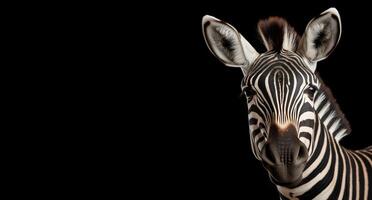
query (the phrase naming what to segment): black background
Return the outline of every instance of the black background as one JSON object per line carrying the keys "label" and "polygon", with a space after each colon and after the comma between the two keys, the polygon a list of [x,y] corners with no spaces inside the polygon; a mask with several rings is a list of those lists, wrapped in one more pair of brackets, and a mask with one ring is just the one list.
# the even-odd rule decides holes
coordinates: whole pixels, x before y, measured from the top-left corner
{"label": "black background", "polygon": [[338,47],[328,59],[318,63],[318,71],[326,84],[330,87],[351,125],[354,132],[341,143],[350,148],[361,148],[370,145],[369,126],[370,117],[359,113],[371,112],[370,101],[368,97],[371,84],[368,70],[371,66],[368,62],[370,55],[369,47],[371,43],[368,29],[371,23],[368,14],[369,7],[356,2],[324,1],[310,1],[288,2],[284,1],[236,2],[232,1],[221,3],[203,1],[203,3],[188,3],[184,2],[157,4],[153,11],[148,15],[148,19],[137,22],[145,42],[136,52],[140,55],[135,66],[130,67],[142,76],[134,92],[141,98],[135,100],[137,107],[132,116],[141,122],[132,133],[136,136],[139,145],[130,152],[138,162],[134,164],[140,170],[135,173],[138,178],[135,185],[145,186],[146,190],[145,194],[167,197],[246,199],[259,195],[261,199],[273,199],[278,197],[275,186],[269,181],[267,173],[253,155],[250,148],[248,133],[247,110],[245,99],[240,96],[240,83],[242,76],[240,69],[224,67],[208,50],[203,39],[201,29],[202,15],[209,14],[234,25],[259,52],[265,51],[256,31],[257,20],[270,16],[283,16],[301,34],[311,19],[330,7],[336,7],[340,13],[342,22],[342,36]]}
{"label": "black background", "polygon": [[[111,13],[111,6],[103,12],[109,16],[107,21],[108,33],[114,30],[114,40],[107,36],[107,41],[113,48],[107,49],[107,59],[102,80],[111,87],[102,88],[107,96],[100,96],[107,105],[103,110],[109,110],[104,119],[109,121],[102,134],[108,132],[116,135],[97,147],[110,151],[104,156],[108,163],[124,162],[124,177],[133,177],[129,182],[130,188],[137,188],[136,195],[178,199],[182,197],[195,198],[256,199],[252,196],[260,196],[259,199],[276,199],[278,195],[275,187],[269,180],[267,173],[253,155],[249,142],[246,100],[240,96],[240,82],[243,77],[239,69],[226,67],[211,54],[205,44],[201,29],[201,20],[204,14],[212,15],[233,25],[260,52],[264,52],[264,48],[259,39],[256,29],[258,20],[270,16],[283,16],[301,34],[311,19],[330,7],[336,7],[340,13],[342,22],[342,35],[339,45],[329,58],[318,63],[318,71],[326,84],[330,87],[354,130],[342,143],[348,148],[357,149],[370,145],[370,116],[362,114],[371,112],[369,96],[371,86],[369,69],[370,26],[369,6],[363,5],[356,1],[266,1],[228,1],[224,2],[206,1],[197,3],[187,2],[155,2],[137,6],[137,12],[122,15],[119,11]],[[117,126],[126,128],[123,132],[109,129]]]}
{"label": "black background", "polygon": [[[242,76],[240,69],[226,67],[211,54],[204,42],[201,27],[201,19],[206,13],[234,25],[259,52],[265,52],[256,30],[258,20],[272,15],[283,16],[301,34],[312,18],[332,6],[339,10],[342,22],[342,35],[338,46],[331,56],[318,64],[318,72],[331,89],[352,126],[353,133],[342,141],[347,148],[357,149],[372,144],[370,134],[370,84],[371,7],[360,1],[313,0],[309,1],[215,1],[207,0],[198,2],[184,1],[165,1],[112,3],[92,2],[43,4],[30,3],[15,6],[17,12],[8,15],[6,20],[13,26],[9,29],[16,39],[4,38],[14,45],[6,51],[12,54],[15,49],[24,55],[13,54],[15,78],[7,84],[16,86],[11,96],[14,100],[13,115],[24,120],[15,122],[14,128],[25,128],[24,135],[15,134],[17,144],[8,150],[19,149],[13,159],[22,162],[16,168],[19,177],[30,176],[28,187],[34,185],[44,190],[67,195],[71,191],[95,196],[100,193],[106,198],[110,195],[117,195],[171,199],[189,198],[256,199],[277,199],[278,195],[266,172],[253,155],[249,142],[246,100],[239,95]],[[44,187],[37,186],[33,180],[42,180]]]}
{"label": "black background", "polygon": [[325,82],[332,90],[353,129],[352,135],[344,139],[343,144],[350,148],[361,148],[370,144],[369,127],[370,116],[359,114],[363,112],[370,112],[369,100],[370,74],[368,73],[370,52],[363,48],[370,45],[367,28],[371,18],[367,16],[368,8],[358,4],[335,1],[306,1],[296,2],[260,1],[260,3],[238,2],[229,1],[224,3],[204,2],[203,5],[197,3],[174,5],[159,22],[159,29],[153,29],[160,38],[157,44],[162,45],[155,57],[163,64],[153,66],[148,72],[152,83],[148,85],[155,93],[150,95],[148,100],[152,111],[145,120],[155,120],[155,125],[161,131],[151,133],[149,142],[154,149],[149,152],[151,159],[150,166],[156,166],[147,174],[153,178],[151,182],[155,184],[161,180],[165,180],[164,188],[155,192],[168,196],[172,191],[177,196],[212,198],[224,197],[230,199],[246,199],[258,195],[263,199],[272,199],[277,198],[276,188],[270,182],[266,172],[258,161],[254,158],[250,148],[248,135],[247,110],[244,98],[240,98],[240,83],[242,75],[239,69],[225,67],[208,50],[203,39],[201,29],[201,19],[203,15],[208,14],[228,22],[237,28],[252,45],[260,52],[264,51],[256,30],[256,25],[259,19],[274,15],[285,17],[301,35],[310,19],[332,6],[336,7],[340,12],[342,23],[342,36],[338,47],[328,59],[318,63],[318,70]]}

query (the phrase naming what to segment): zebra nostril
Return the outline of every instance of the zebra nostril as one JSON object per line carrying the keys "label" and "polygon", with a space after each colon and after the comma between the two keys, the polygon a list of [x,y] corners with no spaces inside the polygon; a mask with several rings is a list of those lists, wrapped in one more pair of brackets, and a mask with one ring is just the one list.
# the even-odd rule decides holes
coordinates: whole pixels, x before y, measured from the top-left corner
{"label": "zebra nostril", "polygon": [[281,163],[281,156],[279,152],[276,147],[276,145],[270,142],[267,142],[264,146],[262,150],[262,159],[264,163],[273,166]]}
{"label": "zebra nostril", "polygon": [[308,151],[306,146],[300,141],[299,140],[299,144],[300,146],[296,160],[297,163],[305,162],[308,158]]}
{"label": "zebra nostril", "polygon": [[270,151],[266,151],[266,158],[273,163],[275,163],[275,157],[272,150],[268,150]]}
{"label": "zebra nostril", "polygon": [[302,144],[282,145],[278,145],[275,143],[268,142],[268,143],[264,145],[261,156],[264,163],[272,166],[277,165],[287,165],[287,166],[300,164],[306,161],[308,157],[306,146]]}

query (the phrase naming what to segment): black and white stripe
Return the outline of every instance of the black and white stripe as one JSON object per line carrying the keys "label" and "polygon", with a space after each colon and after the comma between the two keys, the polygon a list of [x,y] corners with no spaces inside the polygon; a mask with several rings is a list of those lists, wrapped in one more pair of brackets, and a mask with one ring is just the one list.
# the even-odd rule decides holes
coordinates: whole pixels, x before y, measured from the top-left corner
{"label": "black and white stripe", "polygon": [[272,51],[261,55],[256,61],[249,72],[250,76],[246,77],[243,82],[243,90],[245,90],[248,86],[250,90],[254,90],[255,95],[248,97],[248,101],[251,136],[251,143],[254,144],[253,151],[256,157],[260,159],[258,155],[266,141],[269,124],[273,121],[283,125],[290,122],[297,126],[299,132],[300,140],[309,148],[312,132],[312,126],[314,122],[313,102],[305,91],[310,87],[318,87],[319,83],[314,75],[305,65],[301,60],[300,56],[286,50],[282,50],[279,56],[277,52]]}
{"label": "black and white stripe", "polygon": [[[282,199],[367,199],[370,192],[368,186],[371,181],[372,167],[372,147],[363,150],[353,151],[344,148],[339,144],[339,140],[348,134],[350,130],[331,95],[320,79],[306,67],[306,64],[301,61],[301,56],[289,51],[283,50],[279,53],[273,51],[261,55],[256,61],[243,81],[242,89],[244,90],[248,87],[256,93],[248,98],[250,137],[254,155],[260,160],[261,150],[266,141],[268,124],[273,120],[279,123],[291,122],[297,126],[298,136],[307,147],[309,151],[309,157],[303,173],[303,180],[296,187],[292,188],[277,186]],[[312,100],[304,93],[309,85],[317,88]],[[283,72],[286,85],[281,85],[277,82],[278,74]]]}
{"label": "black and white stripe", "polygon": [[205,41],[209,49],[215,57],[227,66],[240,68],[245,76],[242,82],[242,90],[247,96],[250,139],[253,154],[257,159],[261,160],[280,193],[281,199],[344,199],[355,200],[372,198],[370,185],[372,174],[372,146],[362,150],[354,151],[346,149],[339,144],[340,140],[351,132],[349,124],[339,108],[330,91],[315,73],[318,62],[328,57],[338,44],[341,36],[341,18],[336,8],[330,8],[311,20],[308,24],[302,36],[298,35],[290,25],[283,18],[273,17],[258,22],[258,31],[268,52],[260,54],[254,48],[234,27],[227,23],[214,17],[206,15],[202,20],[202,28]]}

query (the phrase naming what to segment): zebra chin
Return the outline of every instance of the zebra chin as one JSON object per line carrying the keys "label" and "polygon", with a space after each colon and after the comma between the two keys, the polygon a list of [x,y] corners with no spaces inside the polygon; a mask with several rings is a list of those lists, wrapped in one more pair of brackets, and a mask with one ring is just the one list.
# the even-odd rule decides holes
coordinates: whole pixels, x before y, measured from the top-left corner
{"label": "zebra chin", "polygon": [[291,188],[295,187],[301,183],[302,179],[302,175],[305,165],[305,163],[300,165],[284,166],[275,166],[265,165],[264,163],[264,167],[268,170],[270,175],[269,174],[270,179],[274,184]]}
{"label": "zebra chin", "polygon": [[291,124],[284,128],[276,126],[275,124],[270,127],[270,131],[269,136],[266,143],[262,149],[261,156],[263,165],[269,173],[271,181],[275,184],[288,187],[294,187],[299,184],[302,180],[302,176],[306,163],[308,156],[308,151],[304,143],[299,140],[296,128]]}

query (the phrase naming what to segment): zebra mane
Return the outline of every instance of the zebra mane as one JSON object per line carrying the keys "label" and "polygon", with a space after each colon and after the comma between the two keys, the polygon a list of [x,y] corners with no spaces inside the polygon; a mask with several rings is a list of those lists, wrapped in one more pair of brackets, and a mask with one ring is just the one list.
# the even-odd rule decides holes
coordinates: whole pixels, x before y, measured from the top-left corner
{"label": "zebra mane", "polygon": [[320,90],[319,94],[315,97],[315,106],[319,116],[331,135],[333,135],[338,142],[345,136],[350,134],[352,130],[350,125],[344,114],[341,110],[339,106],[330,89],[325,85],[323,81],[317,72],[317,76],[321,84]]}
{"label": "zebra mane", "polygon": [[269,17],[268,19],[260,20],[258,23],[258,31],[265,46],[268,51],[274,50],[279,51],[283,49],[294,51],[297,49],[300,39],[300,37],[294,29],[294,28],[290,26],[286,20],[280,17]]}

